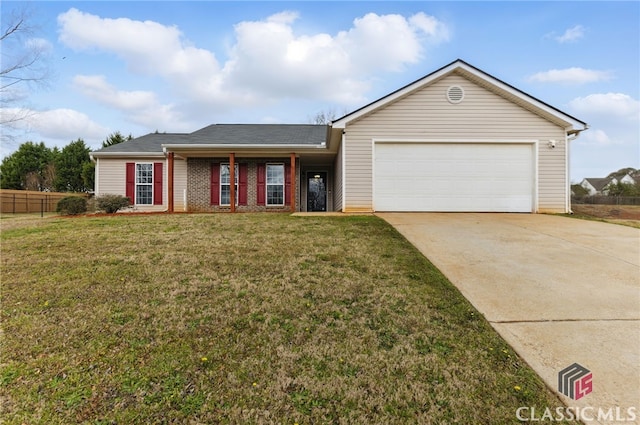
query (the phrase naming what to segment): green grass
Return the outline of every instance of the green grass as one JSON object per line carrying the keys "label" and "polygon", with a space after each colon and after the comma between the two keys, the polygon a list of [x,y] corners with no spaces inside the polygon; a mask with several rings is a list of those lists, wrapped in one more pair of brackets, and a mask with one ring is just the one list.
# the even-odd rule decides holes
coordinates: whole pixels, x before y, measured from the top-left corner
{"label": "green grass", "polygon": [[515,412],[519,406],[536,406],[536,411],[562,404],[437,269],[390,226],[376,217],[294,217],[276,214],[167,215],[88,218],[51,218],[2,227],[2,341],[0,379],[1,416],[6,424],[38,423],[57,424],[247,423],[306,424],[336,423],[365,424],[445,423],[488,424],[517,423]]}

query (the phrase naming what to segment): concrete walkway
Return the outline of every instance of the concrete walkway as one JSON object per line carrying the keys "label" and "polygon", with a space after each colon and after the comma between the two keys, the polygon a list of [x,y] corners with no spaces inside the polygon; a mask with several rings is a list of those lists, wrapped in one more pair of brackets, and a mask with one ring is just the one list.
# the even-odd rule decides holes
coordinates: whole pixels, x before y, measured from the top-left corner
{"label": "concrete walkway", "polygon": [[[562,400],[569,406],[594,408],[586,411],[588,417],[597,415],[598,409],[613,409],[613,420],[589,421],[584,423],[640,423],[640,230],[618,225],[547,215],[519,214],[437,213],[379,213],[380,217],[390,223],[436,265],[529,365],[557,392],[558,372],[573,363],[578,363],[593,372],[593,392],[576,401],[561,395]],[[619,418],[630,419],[627,408],[635,408],[636,421],[615,421],[616,407],[620,409]]]}

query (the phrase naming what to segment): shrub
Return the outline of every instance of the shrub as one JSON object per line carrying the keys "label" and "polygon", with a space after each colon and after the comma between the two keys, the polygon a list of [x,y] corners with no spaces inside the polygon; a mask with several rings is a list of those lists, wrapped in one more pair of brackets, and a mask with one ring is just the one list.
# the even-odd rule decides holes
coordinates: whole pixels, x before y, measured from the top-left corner
{"label": "shrub", "polygon": [[56,209],[57,212],[64,215],[75,215],[85,213],[87,210],[87,202],[86,198],[77,196],[69,196],[61,199],[58,203]]}
{"label": "shrub", "polygon": [[114,213],[123,208],[128,207],[131,203],[129,198],[121,195],[110,194],[106,194],[96,198],[96,209],[103,211],[107,213]]}

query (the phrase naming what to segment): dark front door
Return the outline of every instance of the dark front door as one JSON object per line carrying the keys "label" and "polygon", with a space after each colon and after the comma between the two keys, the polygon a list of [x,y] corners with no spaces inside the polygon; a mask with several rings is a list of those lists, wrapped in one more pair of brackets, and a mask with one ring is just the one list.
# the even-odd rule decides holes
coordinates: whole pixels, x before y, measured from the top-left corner
{"label": "dark front door", "polygon": [[327,179],[327,172],[307,172],[307,211],[326,211],[327,203],[326,185]]}

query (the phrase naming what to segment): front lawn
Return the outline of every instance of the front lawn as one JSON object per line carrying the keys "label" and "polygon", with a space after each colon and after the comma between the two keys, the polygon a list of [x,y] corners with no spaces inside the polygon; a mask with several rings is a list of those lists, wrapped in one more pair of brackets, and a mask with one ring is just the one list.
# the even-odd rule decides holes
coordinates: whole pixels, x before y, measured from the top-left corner
{"label": "front lawn", "polygon": [[515,412],[519,406],[535,406],[538,411],[562,405],[527,365],[504,342],[437,269],[391,227],[376,217],[295,217],[279,214],[208,214],[56,218],[25,221],[22,225],[4,226],[12,220],[2,220],[2,343],[0,367],[0,414],[6,424],[149,424],[153,423],[400,424],[490,424],[517,423]]}

